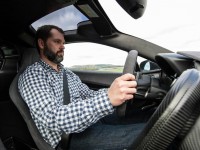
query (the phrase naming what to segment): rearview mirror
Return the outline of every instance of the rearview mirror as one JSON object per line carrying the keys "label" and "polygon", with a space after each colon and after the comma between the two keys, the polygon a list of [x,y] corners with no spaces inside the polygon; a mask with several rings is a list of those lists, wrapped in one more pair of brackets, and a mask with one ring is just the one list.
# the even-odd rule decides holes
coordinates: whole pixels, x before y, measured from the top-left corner
{"label": "rearview mirror", "polygon": [[143,14],[146,8],[147,0],[116,0],[121,7],[131,16],[135,19],[136,19],[140,18]]}

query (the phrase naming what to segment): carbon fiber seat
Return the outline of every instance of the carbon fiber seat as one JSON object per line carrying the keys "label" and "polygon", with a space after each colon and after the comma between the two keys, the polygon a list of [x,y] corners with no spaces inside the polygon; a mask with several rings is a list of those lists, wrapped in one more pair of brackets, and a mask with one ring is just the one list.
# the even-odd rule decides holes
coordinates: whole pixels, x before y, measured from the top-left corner
{"label": "carbon fiber seat", "polygon": [[[23,118],[35,143],[39,150],[56,150],[53,148],[44,140],[36,126],[32,118],[28,107],[24,100],[22,98],[18,90],[18,79],[20,75],[26,68],[28,66],[39,60],[39,55],[36,49],[32,48],[28,49],[26,49],[23,54],[21,63],[20,68],[18,73],[13,80],[10,86],[9,91],[9,92],[11,99],[19,111]],[[60,149],[67,148],[67,147],[69,143],[69,137],[67,134],[63,134],[61,138],[61,143],[58,147],[58,149]]]}
{"label": "carbon fiber seat", "polygon": [[21,65],[20,69],[18,73],[15,77],[10,86],[9,92],[11,99],[19,111],[23,118],[26,123],[32,137],[39,150],[54,150],[42,137],[34,122],[32,118],[28,107],[22,98],[18,91],[18,79],[20,74],[25,70],[28,65],[30,65],[36,61],[39,60],[39,56],[36,49],[27,49],[23,54]]}
{"label": "carbon fiber seat", "polygon": [[[181,142],[179,145],[179,149],[182,150],[198,150],[200,149],[200,113],[199,113],[198,113],[199,117],[196,119],[194,119],[195,124],[192,127],[185,137]],[[200,112],[200,109],[199,111],[198,112]]]}
{"label": "carbon fiber seat", "polygon": [[178,150],[176,149],[189,150],[193,149],[195,150],[200,149],[200,117],[198,117],[200,114],[200,72],[195,69],[191,69],[185,71],[177,80],[171,88],[166,96],[161,103],[158,108],[149,120],[147,124],[141,134],[137,138],[129,149],[132,150],[163,150],[167,149]]}

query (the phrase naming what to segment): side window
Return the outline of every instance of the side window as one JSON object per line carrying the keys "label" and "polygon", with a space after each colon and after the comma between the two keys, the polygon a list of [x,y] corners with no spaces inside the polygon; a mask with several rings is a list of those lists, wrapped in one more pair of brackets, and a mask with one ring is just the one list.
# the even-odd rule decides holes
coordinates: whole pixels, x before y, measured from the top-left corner
{"label": "side window", "polygon": [[128,53],[119,49],[99,44],[91,43],[74,43],[70,44],[66,44],[65,47],[65,54],[64,61],[61,63],[66,67],[67,67],[72,70],[86,71],[103,72],[113,72],[122,73],[126,58]]}

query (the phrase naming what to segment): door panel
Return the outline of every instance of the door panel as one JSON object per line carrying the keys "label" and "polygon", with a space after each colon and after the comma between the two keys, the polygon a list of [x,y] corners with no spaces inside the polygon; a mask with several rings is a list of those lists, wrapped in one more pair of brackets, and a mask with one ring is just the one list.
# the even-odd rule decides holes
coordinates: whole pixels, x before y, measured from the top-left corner
{"label": "door panel", "polygon": [[105,88],[109,87],[114,80],[116,78],[122,75],[122,73],[114,73],[102,72],[86,71],[72,71],[79,76],[83,83],[87,84],[91,89],[97,90],[101,88]]}

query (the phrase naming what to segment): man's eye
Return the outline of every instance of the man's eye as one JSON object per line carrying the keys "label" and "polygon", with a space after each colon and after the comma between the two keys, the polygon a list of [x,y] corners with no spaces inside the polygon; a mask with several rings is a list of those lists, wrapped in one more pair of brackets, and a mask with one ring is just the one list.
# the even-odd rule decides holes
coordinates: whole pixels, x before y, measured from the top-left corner
{"label": "man's eye", "polygon": [[54,42],[59,44],[61,42],[57,40]]}

